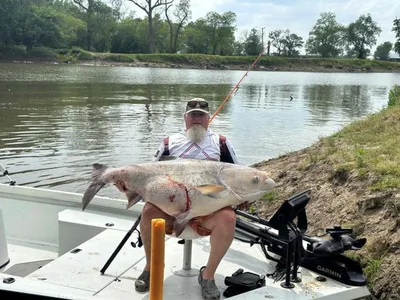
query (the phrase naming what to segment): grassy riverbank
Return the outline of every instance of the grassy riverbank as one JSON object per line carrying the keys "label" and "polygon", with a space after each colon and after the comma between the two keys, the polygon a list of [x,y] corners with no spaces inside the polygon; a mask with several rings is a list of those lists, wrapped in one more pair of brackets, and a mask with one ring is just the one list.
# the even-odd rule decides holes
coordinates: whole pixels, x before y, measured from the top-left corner
{"label": "grassy riverbank", "polygon": [[307,189],[311,189],[311,201],[307,208],[309,226],[308,235],[319,236],[325,234],[324,229],[337,224],[353,228],[355,237],[367,237],[367,243],[361,251],[346,251],[348,255],[360,261],[367,277],[372,294],[379,299],[400,299],[400,229],[400,91],[400,87],[396,86],[389,94],[388,108],[349,125],[338,132],[321,140],[308,148],[254,165],[270,172],[278,185],[274,192],[264,197],[261,214],[267,217],[273,213],[283,200],[294,194]]}
{"label": "grassy riverbank", "polygon": [[[196,54],[129,54],[95,53],[79,49],[59,50],[44,48],[35,48],[30,52],[26,52],[25,47],[0,47],[0,61],[44,61],[63,63],[125,66],[140,67],[158,67],[204,69],[218,69],[247,70],[251,64],[255,61],[256,56],[223,56]],[[322,72],[400,72],[400,62],[393,62],[369,60],[351,59],[303,58],[292,58],[269,56],[262,56],[255,66],[253,70],[278,71],[299,71]]]}

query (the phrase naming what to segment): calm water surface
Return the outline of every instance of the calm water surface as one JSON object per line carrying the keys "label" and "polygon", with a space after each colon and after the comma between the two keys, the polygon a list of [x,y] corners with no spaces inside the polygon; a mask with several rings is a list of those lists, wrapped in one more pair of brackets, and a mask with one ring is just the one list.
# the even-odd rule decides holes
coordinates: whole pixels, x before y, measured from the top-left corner
{"label": "calm water surface", "polygon": [[[245,72],[241,71],[188,70],[35,64],[2,64],[0,66],[0,162],[8,168],[12,178],[17,184],[76,192],[83,192],[89,182],[92,163],[97,162],[115,166],[145,162],[151,160],[162,138],[183,129],[184,102],[193,97],[203,97],[210,101],[212,111],[216,110]],[[386,107],[388,90],[400,80],[400,74],[349,74],[282,72],[259,72],[251,71],[242,83],[239,89],[210,125],[213,130],[228,137],[233,144],[241,163],[248,165],[311,145],[320,137],[331,134],[350,122]],[[100,195],[120,195],[112,188],[101,191]],[[6,182],[6,178],[0,177],[1,182]]]}

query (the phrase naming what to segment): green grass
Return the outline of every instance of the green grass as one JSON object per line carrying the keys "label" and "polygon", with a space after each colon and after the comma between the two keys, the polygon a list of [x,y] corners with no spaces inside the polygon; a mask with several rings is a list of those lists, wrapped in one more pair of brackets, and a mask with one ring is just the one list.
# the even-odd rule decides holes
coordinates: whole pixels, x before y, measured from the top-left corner
{"label": "green grass", "polygon": [[395,85],[393,89],[390,90],[389,94],[388,98],[389,96],[388,106],[390,107],[400,105],[400,87],[399,85]]}
{"label": "green grass", "polygon": [[264,202],[272,202],[278,199],[278,192],[275,190],[272,191],[267,193],[261,197],[261,200]]}
{"label": "green grass", "polygon": [[26,47],[22,46],[8,46],[0,45],[0,59],[13,60],[57,60],[57,54],[56,50],[44,47],[37,47],[33,48],[30,52],[26,51]]}

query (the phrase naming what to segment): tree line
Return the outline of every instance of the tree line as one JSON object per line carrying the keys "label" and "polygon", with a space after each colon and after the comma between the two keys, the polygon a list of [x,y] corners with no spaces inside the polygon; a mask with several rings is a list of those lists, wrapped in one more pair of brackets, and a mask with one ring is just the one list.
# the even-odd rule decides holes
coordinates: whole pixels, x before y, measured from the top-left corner
{"label": "tree line", "polygon": [[[335,14],[331,12],[322,13],[305,41],[297,34],[284,29],[271,30],[264,38],[264,32],[254,28],[245,33],[239,38],[235,39],[236,25],[236,13],[229,11],[224,13],[210,12],[203,18],[192,20],[190,0],[22,0],[3,0],[0,9],[0,46],[24,45],[28,52],[38,45],[58,49],[68,49],[77,47],[90,51],[120,53],[194,53],[218,55],[257,55],[266,49],[267,54],[293,57],[299,55],[301,47],[305,47],[306,54],[324,57],[351,57],[366,58],[370,53],[371,47],[375,46],[382,30],[370,15],[361,15],[358,19],[346,26],[338,23]],[[393,31],[397,37],[394,43],[389,41],[377,46],[373,57],[384,60],[388,58],[391,49],[400,54],[400,18],[393,21]],[[131,3],[146,14],[144,18],[136,17],[134,13],[127,13],[124,8],[126,3]],[[270,51],[272,46],[276,51]]]}

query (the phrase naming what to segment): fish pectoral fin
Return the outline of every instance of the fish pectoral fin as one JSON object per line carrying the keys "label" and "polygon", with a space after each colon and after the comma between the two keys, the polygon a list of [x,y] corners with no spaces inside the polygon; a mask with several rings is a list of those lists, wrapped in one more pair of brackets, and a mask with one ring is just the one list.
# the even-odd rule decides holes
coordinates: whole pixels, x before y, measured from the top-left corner
{"label": "fish pectoral fin", "polygon": [[215,198],[223,197],[229,193],[229,191],[225,186],[213,184],[208,184],[210,185],[203,185],[194,187],[201,192],[204,195]]}
{"label": "fish pectoral fin", "polygon": [[131,192],[132,193],[127,192],[126,193],[128,200],[128,204],[126,208],[127,210],[141,200],[142,198],[141,196],[135,193]]}
{"label": "fish pectoral fin", "polygon": [[187,226],[190,219],[189,215],[191,214],[191,210],[189,210],[179,215],[174,222],[173,226],[176,237],[180,237],[179,236],[184,230],[186,226]]}

